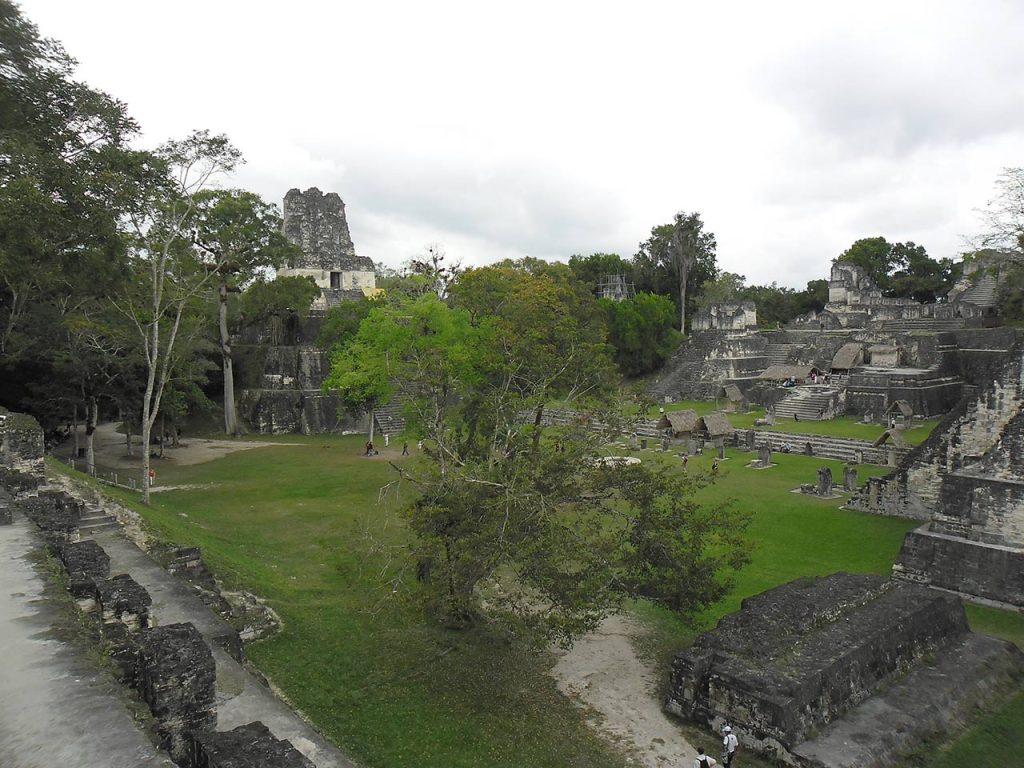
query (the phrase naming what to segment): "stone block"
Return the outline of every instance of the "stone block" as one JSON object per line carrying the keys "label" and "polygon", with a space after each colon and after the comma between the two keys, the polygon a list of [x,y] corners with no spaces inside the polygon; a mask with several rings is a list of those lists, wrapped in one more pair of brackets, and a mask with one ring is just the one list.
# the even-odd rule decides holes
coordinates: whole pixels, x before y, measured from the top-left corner
{"label": "stone block", "polygon": [[0,465],[0,486],[6,489],[12,494],[16,496],[37,491],[41,481],[41,474],[15,470]]}
{"label": "stone block", "polygon": [[96,580],[97,600],[101,615],[101,619],[104,625],[118,623],[122,624],[132,632],[149,627],[150,621],[149,611],[152,600],[147,590],[136,582],[128,574],[121,574],[108,579]]}
{"label": "stone block", "polygon": [[780,749],[785,752],[933,652],[962,637],[969,631],[962,605],[955,596],[878,576],[839,573],[826,577],[801,579],[744,600],[740,611],[724,617],[715,629],[698,637],[693,646],[674,658],[667,710],[716,726],[728,721],[740,734],[741,740],[765,750]]}
{"label": "stone block", "polygon": [[832,495],[833,487],[833,479],[830,467],[820,467],[817,473],[818,475],[816,490],[817,495],[824,497],[828,497]]}
{"label": "stone block", "polygon": [[194,765],[192,754],[192,735],[215,729],[217,720],[215,694],[216,670],[212,652],[197,629],[190,623],[179,623],[150,629],[139,634],[137,685],[140,695],[149,706],[157,722],[162,745],[179,764]]}
{"label": "stone block", "polygon": [[84,504],[63,491],[41,491],[38,495],[21,499],[17,503],[22,512],[46,534],[46,538],[59,547],[64,542],[78,540],[78,526]]}
{"label": "stone block", "polygon": [[58,555],[69,575],[73,579],[77,576],[87,576],[96,579],[108,579],[110,574],[110,562],[109,557],[99,544],[91,540],[75,542],[69,542],[60,548]]}
{"label": "stone block", "polygon": [[844,468],[844,479],[843,486],[845,491],[852,492],[857,489],[857,482],[858,472],[855,467],[848,466]]}
{"label": "stone block", "polygon": [[1024,608],[1024,550],[944,535],[929,531],[927,525],[907,533],[893,569],[894,577],[1015,605]]}
{"label": "stone block", "polygon": [[315,764],[297,750],[288,740],[277,739],[262,722],[257,721],[222,732],[207,732],[194,734],[196,768],[315,768]]}

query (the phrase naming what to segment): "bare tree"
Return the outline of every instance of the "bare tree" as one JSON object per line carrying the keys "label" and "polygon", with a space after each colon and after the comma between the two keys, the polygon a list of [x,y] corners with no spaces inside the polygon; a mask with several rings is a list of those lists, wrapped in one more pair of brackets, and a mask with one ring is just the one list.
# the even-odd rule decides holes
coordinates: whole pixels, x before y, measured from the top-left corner
{"label": "bare tree", "polygon": [[680,331],[685,334],[686,300],[689,273],[700,257],[715,253],[716,241],[714,235],[703,231],[703,223],[698,212],[690,213],[678,212],[675,217],[667,250],[667,265],[677,281],[679,290]]}
{"label": "bare tree", "polygon": [[159,148],[154,155],[157,167],[153,182],[129,216],[133,244],[133,276],[122,293],[113,299],[115,305],[127,318],[141,344],[146,372],[141,425],[143,447],[141,466],[143,502],[148,504],[150,497],[150,447],[152,431],[160,412],[161,400],[168,382],[191,348],[191,342],[199,337],[203,324],[199,318],[202,295],[219,275],[216,265],[205,264],[194,247],[191,226],[197,203],[197,196],[218,177],[229,172],[242,162],[240,153],[224,135],[211,136],[208,131],[197,131],[180,141],[171,141]]}

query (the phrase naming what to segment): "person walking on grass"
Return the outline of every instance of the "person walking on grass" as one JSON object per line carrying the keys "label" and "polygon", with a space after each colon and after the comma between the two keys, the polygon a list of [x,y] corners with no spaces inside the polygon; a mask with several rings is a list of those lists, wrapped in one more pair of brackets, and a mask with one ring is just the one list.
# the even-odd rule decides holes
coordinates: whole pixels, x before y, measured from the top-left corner
{"label": "person walking on grass", "polygon": [[693,763],[693,768],[712,768],[717,765],[717,761],[709,756],[706,755],[703,747],[698,748],[698,754]]}
{"label": "person walking on grass", "polygon": [[724,768],[732,768],[738,748],[738,740],[729,725],[725,725],[722,729],[723,737],[723,764]]}
{"label": "person walking on grass", "polygon": [[404,441],[403,444],[402,452],[401,456],[409,456],[408,443],[408,441]]}

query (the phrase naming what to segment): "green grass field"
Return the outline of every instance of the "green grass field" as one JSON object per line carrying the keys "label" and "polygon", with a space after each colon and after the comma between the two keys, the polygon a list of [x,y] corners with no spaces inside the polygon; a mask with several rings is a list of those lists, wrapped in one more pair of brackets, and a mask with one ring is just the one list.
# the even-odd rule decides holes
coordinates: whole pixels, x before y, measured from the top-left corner
{"label": "green grass field", "polygon": [[[268,442],[296,443],[239,452],[207,464],[183,466],[159,462],[160,485],[190,484],[196,488],[154,494],[152,508],[141,510],[149,524],[165,539],[201,547],[205,558],[228,586],[245,588],[264,597],[283,619],[283,632],[247,648],[251,659],[336,743],[363,764],[377,768],[413,766],[520,767],[625,766],[625,756],[595,736],[586,723],[587,714],[561,695],[546,672],[551,660],[481,632],[466,634],[428,626],[415,607],[390,589],[406,534],[396,512],[409,498],[410,488],[393,485],[382,499],[380,489],[396,478],[384,457],[361,457],[362,437],[286,436]],[[664,669],[676,651],[748,596],[800,576],[841,570],[888,573],[910,521],[840,511],[841,500],[823,500],[790,491],[813,479],[824,463],[840,478],[843,464],[811,457],[775,454],[777,466],[760,471],[746,467],[751,455],[729,450],[716,484],[702,491],[709,503],[731,499],[754,512],[749,534],[752,563],[738,574],[732,593],[690,626],[666,612],[641,603],[633,608],[654,630],[643,642],[643,652]],[[971,607],[971,622],[985,631],[1024,642],[1024,618],[1006,612]],[[990,719],[1010,733],[1021,702]],[[680,463],[676,455],[640,450],[646,461]],[[692,457],[686,471],[709,469],[712,456]],[[862,466],[859,480],[886,472],[886,468]],[[1021,740],[1000,736],[999,744],[1024,750]],[[986,730],[962,743],[994,737]],[[745,765],[763,766],[747,754]]]}

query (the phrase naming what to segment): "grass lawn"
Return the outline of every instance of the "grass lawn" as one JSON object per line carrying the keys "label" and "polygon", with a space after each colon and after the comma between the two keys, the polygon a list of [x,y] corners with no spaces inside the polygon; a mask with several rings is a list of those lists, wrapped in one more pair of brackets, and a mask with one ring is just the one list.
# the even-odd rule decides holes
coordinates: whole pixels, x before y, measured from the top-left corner
{"label": "grass lawn", "polygon": [[[284,620],[282,633],[248,647],[249,656],[329,737],[360,762],[373,768],[428,766],[498,768],[527,766],[623,768],[626,758],[592,734],[585,714],[559,693],[546,673],[550,660],[483,634],[457,633],[426,625],[415,606],[394,595],[380,574],[395,575],[395,556],[406,535],[395,511],[409,498],[409,488],[393,487],[383,500],[378,490],[395,477],[384,458],[360,456],[365,437],[287,436],[267,441],[289,443],[236,453],[205,465],[181,466],[159,462],[161,485],[191,484],[204,487],[154,494],[152,508],[141,510],[150,525],[168,540],[202,547],[204,557],[229,587],[242,587],[263,596]],[[774,454],[777,466],[760,471],[745,467],[751,455],[729,450],[715,485],[701,491],[709,501],[733,500],[754,512],[750,530],[751,564],[738,574],[732,593],[689,627],[667,612],[642,603],[634,608],[654,628],[641,650],[665,669],[673,653],[747,597],[800,576],[841,570],[888,573],[905,533],[917,523],[839,510],[842,499],[828,501],[790,492],[801,483],[814,481],[817,468],[826,464],[841,479],[842,463],[813,457]],[[1003,611],[971,608],[971,621],[987,631],[1024,642],[1024,618]],[[639,450],[645,461],[679,462],[675,455]],[[710,468],[711,454],[691,458],[686,472]],[[883,467],[861,466],[860,479],[888,471]],[[998,722],[1018,715],[1019,706],[991,719]],[[747,753],[744,765],[763,766]]]}

